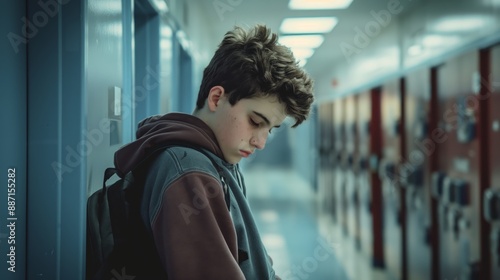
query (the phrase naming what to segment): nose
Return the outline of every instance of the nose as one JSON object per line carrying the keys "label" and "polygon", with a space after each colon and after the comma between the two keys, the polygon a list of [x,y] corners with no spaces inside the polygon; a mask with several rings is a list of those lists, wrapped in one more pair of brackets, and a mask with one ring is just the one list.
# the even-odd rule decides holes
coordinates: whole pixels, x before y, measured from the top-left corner
{"label": "nose", "polygon": [[250,143],[250,144],[256,148],[261,150],[264,149],[267,139],[268,133],[267,135],[267,130],[266,132],[262,132],[256,133],[252,136]]}

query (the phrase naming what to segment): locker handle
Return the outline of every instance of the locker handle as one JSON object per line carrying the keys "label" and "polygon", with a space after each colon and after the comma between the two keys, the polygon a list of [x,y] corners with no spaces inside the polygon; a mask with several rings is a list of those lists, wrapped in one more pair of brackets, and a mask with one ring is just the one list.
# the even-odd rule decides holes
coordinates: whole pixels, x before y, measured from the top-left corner
{"label": "locker handle", "polygon": [[364,171],[368,169],[368,161],[366,157],[362,157],[358,158],[358,167],[359,171]]}
{"label": "locker handle", "polygon": [[447,177],[443,179],[442,186],[443,190],[442,192],[442,196],[441,196],[444,203],[450,203],[448,204],[454,203],[455,199],[455,191],[456,189],[454,187],[453,180],[449,177]]}
{"label": "locker handle", "polygon": [[456,131],[457,140],[461,143],[467,143],[472,141],[476,136],[476,122],[474,114],[474,111],[471,109],[467,109],[463,114],[459,115],[459,125]]}
{"label": "locker handle", "polygon": [[427,122],[424,120],[418,120],[420,121],[416,122],[413,133],[414,133],[415,138],[421,140],[425,138],[427,136],[428,126]]}
{"label": "locker handle", "polygon": [[486,220],[490,222],[500,221],[500,190],[491,188],[486,190],[484,194],[483,201],[484,201],[483,206],[483,214]]}
{"label": "locker handle", "polygon": [[460,143],[467,143],[471,141],[475,138],[476,130],[476,125],[475,121],[469,120],[467,120],[467,121],[459,126],[456,133],[457,133],[457,138]]}
{"label": "locker handle", "polygon": [[354,157],[352,153],[350,153],[347,157],[347,168],[352,168],[353,166],[354,161]]}
{"label": "locker handle", "polygon": [[407,184],[415,188],[418,188],[423,186],[424,176],[424,169],[422,165],[417,165],[414,170],[410,172],[408,176],[407,177]]}
{"label": "locker handle", "polygon": [[433,196],[437,199],[441,198],[441,196],[443,192],[443,182],[446,177],[447,177],[445,173],[440,171],[439,171],[432,173],[432,192]]}
{"label": "locker handle", "polygon": [[382,159],[379,165],[379,168],[378,173],[380,178],[386,178],[392,181],[395,178],[397,178],[396,173],[396,164],[387,160]]}
{"label": "locker handle", "polygon": [[401,129],[401,123],[399,119],[394,121],[392,131],[394,136],[396,136],[400,135]]}
{"label": "locker handle", "polygon": [[469,193],[470,189],[468,182],[464,180],[459,179],[455,179],[453,182],[452,186],[454,190],[455,199],[454,200],[455,203],[463,207],[469,205],[470,201],[470,197]]}

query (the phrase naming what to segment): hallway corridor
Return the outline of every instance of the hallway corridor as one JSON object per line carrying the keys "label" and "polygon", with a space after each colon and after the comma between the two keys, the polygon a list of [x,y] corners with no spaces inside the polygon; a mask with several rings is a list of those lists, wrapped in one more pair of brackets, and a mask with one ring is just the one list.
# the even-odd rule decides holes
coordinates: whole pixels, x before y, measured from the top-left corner
{"label": "hallway corridor", "polygon": [[319,280],[338,279],[338,280],[349,279],[343,266],[339,259],[343,257],[347,246],[339,236],[326,232],[321,232],[316,206],[314,193],[312,187],[296,175],[287,170],[261,169],[254,168],[244,171],[249,201],[255,216],[261,235],[269,254],[273,258],[275,271],[284,280],[309,279]]}

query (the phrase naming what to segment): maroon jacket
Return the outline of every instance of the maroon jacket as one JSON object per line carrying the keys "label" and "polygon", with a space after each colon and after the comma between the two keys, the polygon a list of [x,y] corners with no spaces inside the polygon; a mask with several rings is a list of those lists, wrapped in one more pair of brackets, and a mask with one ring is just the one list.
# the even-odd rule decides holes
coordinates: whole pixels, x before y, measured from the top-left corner
{"label": "maroon jacket", "polygon": [[[149,169],[146,179],[142,207],[142,218],[153,239],[163,268],[167,273],[169,279],[259,279],[276,279],[270,260],[262,243],[245,195],[245,187],[238,166],[225,162],[213,132],[202,120],[190,115],[173,113],[162,116],[155,116],[140,123],[137,135],[138,139],[117,152],[115,156],[115,165],[123,173],[129,171],[158,145],[175,144],[182,145],[169,148],[160,153]],[[183,146],[197,147],[196,149],[188,148]],[[205,152],[198,151],[201,147]]]}

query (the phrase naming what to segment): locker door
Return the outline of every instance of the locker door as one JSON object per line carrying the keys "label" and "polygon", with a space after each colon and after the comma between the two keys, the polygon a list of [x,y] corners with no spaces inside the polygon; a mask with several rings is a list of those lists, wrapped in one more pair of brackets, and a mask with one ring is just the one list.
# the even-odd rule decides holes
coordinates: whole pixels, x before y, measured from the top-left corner
{"label": "locker door", "polygon": [[431,94],[430,89],[430,69],[425,69],[408,74],[406,81],[405,104],[405,131],[406,147],[398,173],[402,181],[402,187],[406,190],[407,220],[407,242],[408,280],[431,279],[430,229],[431,225],[430,206],[430,172],[429,157],[435,152],[436,146],[429,133],[430,101]]}
{"label": "locker door", "polygon": [[384,250],[388,272],[396,279],[401,279],[402,275],[402,262],[403,258],[402,253],[403,240],[402,235],[402,211],[404,206],[400,198],[400,191],[399,177],[397,173],[397,166],[401,158],[400,149],[400,135],[401,103],[400,80],[395,80],[382,86],[382,148],[382,156],[378,171],[380,177],[382,181],[383,203],[383,217],[384,239],[388,241],[384,243]]}
{"label": "locker door", "polygon": [[432,174],[433,194],[439,201],[438,212],[439,225],[440,279],[450,279],[465,277],[465,279],[478,279],[480,255],[480,200],[478,168],[479,156],[477,131],[478,107],[477,93],[474,81],[478,74],[478,53],[474,52],[453,59],[438,68],[437,78],[438,98],[438,128],[441,135],[437,138],[440,143],[437,151],[437,171]]}
{"label": "locker door", "polygon": [[328,189],[327,174],[329,173],[327,169],[328,151],[329,142],[331,141],[328,134],[329,111],[330,105],[329,103],[324,103],[319,105],[319,116],[318,120],[319,124],[318,155],[320,163],[319,165],[318,180],[319,185],[318,188],[318,197],[320,200],[320,205],[319,205],[321,213],[328,213],[327,207],[328,201]]}
{"label": "locker door", "polygon": [[7,1],[0,13],[0,33],[6,35],[0,44],[0,52],[2,56],[0,67],[0,126],[2,130],[2,137],[0,137],[0,170],[2,185],[0,192],[0,219],[1,223],[0,232],[0,262],[2,266],[0,273],[0,279],[9,279],[18,280],[25,279],[26,267],[26,225],[27,155],[26,145],[27,141],[27,64],[26,44],[18,41],[16,36],[22,36],[22,23],[19,19],[26,15],[26,1]]}
{"label": "locker door", "polygon": [[347,234],[346,200],[345,199],[345,157],[346,159],[345,150],[346,141],[345,134],[345,99],[338,99],[334,101],[334,115],[335,143],[335,151],[336,165],[334,173],[334,191],[336,199],[336,209],[335,211],[336,215],[335,220],[344,234]]}
{"label": "locker door", "polygon": [[360,239],[359,238],[357,196],[358,198],[358,188],[357,171],[354,164],[358,157],[357,132],[356,126],[357,108],[357,100],[356,95],[351,95],[346,98],[345,108],[346,110],[346,122],[345,129],[346,140],[345,179],[346,177],[345,186],[346,212],[347,218],[347,229],[348,233],[354,240],[357,247],[359,246]]}
{"label": "locker door", "polygon": [[383,134],[381,103],[382,105],[382,93],[381,88],[377,87],[372,89],[370,92],[370,124],[369,128],[370,132],[370,186],[372,229],[372,244],[373,249],[372,254],[372,263],[374,267],[382,268],[386,268],[386,261],[384,248],[383,225],[383,217],[384,199],[382,195],[382,182],[378,171],[379,171],[382,165],[381,161],[383,153]]}
{"label": "locker door", "polygon": [[360,236],[360,244],[363,255],[371,259],[373,255],[373,231],[371,205],[371,189],[369,164],[370,156],[370,129],[371,111],[370,92],[368,91],[360,94],[357,98],[358,107],[357,114],[357,124],[358,146],[358,156],[357,163],[359,191],[359,204],[358,208],[359,214]]}
{"label": "locker door", "polygon": [[134,1],[134,38],[135,50],[134,54],[135,62],[135,77],[134,100],[136,105],[135,110],[135,118],[134,122],[135,126],[142,120],[147,117],[160,113],[160,84],[162,83],[160,75],[161,71],[160,60],[160,17],[154,7],[146,0]]}
{"label": "locker door", "polygon": [[491,275],[490,279],[500,279],[500,171],[500,145],[500,110],[497,108],[500,103],[500,45],[491,49],[490,56],[490,64],[491,74],[484,83],[490,88],[486,93],[488,96],[487,102],[489,107],[489,121],[486,127],[489,131],[490,137],[488,150],[490,158],[489,163],[490,164],[491,180],[490,185],[483,198],[483,213],[491,229],[487,237],[487,247],[489,250],[484,253],[490,254],[489,258],[491,262]]}
{"label": "locker door", "polygon": [[[86,79],[87,45],[85,34],[87,23],[87,3],[83,4],[79,1],[68,1],[57,7],[57,15],[50,18],[45,14],[47,21],[28,42],[28,128],[27,158],[28,166],[27,199],[29,203],[27,210],[27,275],[26,279],[83,279],[85,275],[85,221],[87,190],[86,170],[88,155],[95,153],[95,143],[86,126],[87,104]],[[45,13],[38,1],[27,1],[27,18],[32,19]]]}
{"label": "locker door", "polygon": [[326,201],[327,199],[326,207],[327,211],[331,216],[336,217],[336,204],[335,187],[334,183],[335,178],[334,171],[336,163],[335,154],[335,142],[334,109],[334,102],[330,102],[326,105],[326,126],[325,130],[326,136],[328,140],[325,147],[325,162],[326,168],[325,172],[326,194]]}

